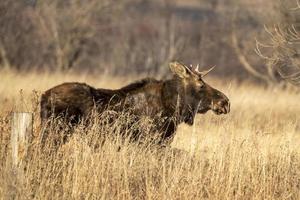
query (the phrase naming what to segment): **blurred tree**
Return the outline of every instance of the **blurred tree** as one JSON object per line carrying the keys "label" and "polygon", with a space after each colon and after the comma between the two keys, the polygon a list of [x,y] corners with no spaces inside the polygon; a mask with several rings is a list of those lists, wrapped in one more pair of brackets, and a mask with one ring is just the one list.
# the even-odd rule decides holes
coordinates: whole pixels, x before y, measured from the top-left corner
{"label": "blurred tree", "polygon": [[269,41],[263,43],[257,42],[257,48],[256,50],[259,55],[266,60],[267,65],[274,71],[278,73],[282,79],[287,81],[295,85],[300,86],[300,48],[299,44],[300,40],[300,4],[299,0],[292,1],[283,1],[277,1],[276,8],[280,11],[278,21],[271,29],[266,27],[266,31],[269,36]]}

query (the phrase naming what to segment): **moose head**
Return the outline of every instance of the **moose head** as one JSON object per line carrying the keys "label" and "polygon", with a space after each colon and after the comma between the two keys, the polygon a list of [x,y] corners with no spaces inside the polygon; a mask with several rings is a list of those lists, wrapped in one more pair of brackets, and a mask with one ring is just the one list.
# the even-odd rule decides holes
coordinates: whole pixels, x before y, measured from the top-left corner
{"label": "moose head", "polygon": [[203,114],[210,110],[211,110],[218,115],[222,114],[226,114],[230,112],[230,102],[227,96],[221,92],[204,82],[203,77],[207,75],[214,67],[210,68],[209,70],[203,71],[199,71],[199,66],[194,67],[192,66],[187,66],[179,62],[172,62],[169,66],[171,70],[174,74],[174,79],[176,80],[177,90],[178,95],[180,99],[181,113],[181,117],[184,122],[190,125],[194,124],[194,118],[197,113]]}

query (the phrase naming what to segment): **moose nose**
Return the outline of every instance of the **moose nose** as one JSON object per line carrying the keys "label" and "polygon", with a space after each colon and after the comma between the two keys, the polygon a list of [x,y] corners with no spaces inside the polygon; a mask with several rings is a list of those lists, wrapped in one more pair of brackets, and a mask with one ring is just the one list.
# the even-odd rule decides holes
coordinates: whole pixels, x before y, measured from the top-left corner
{"label": "moose nose", "polygon": [[220,102],[218,103],[220,108],[224,114],[226,114],[230,112],[230,102],[227,100],[220,100],[222,101],[218,101]]}
{"label": "moose nose", "polygon": [[216,103],[213,110],[214,110],[215,113],[220,114],[226,114],[230,112],[230,103],[229,101],[225,99],[222,99],[217,102]]}

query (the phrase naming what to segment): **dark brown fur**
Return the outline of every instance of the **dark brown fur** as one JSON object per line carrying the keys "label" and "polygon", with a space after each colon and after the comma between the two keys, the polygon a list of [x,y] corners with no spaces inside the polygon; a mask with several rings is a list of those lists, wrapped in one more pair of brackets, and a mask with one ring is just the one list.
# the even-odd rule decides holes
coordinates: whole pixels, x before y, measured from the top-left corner
{"label": "dark brown fur", "polygon": [[186,66],[176,62],[169,65],[175,76],[169,80],[160,81],[149,78],[138,81],[116,90],[102,89],[96,89],[84,83],[64,83],[48,90],[42,95],[41,102],[41,114],[42,124],[52,116],[56,117],[62,115],[76,124],[80,119],[89,115],[94,108],[100,113],[107,109],[110,109],[119,112],[129,109],[136,116],[146,116],[158,120],[155,124],[157,129],[163,133],[162,140],[171,139],[176,130],[177,125],[184,122],[190,125],[194,124],[194,118],[196,113],[204,113],[212,109],[216,114],[229,113],[230,105],[228,98],[224,94],[208,85],[203,81],[201,76],[191,73]]}

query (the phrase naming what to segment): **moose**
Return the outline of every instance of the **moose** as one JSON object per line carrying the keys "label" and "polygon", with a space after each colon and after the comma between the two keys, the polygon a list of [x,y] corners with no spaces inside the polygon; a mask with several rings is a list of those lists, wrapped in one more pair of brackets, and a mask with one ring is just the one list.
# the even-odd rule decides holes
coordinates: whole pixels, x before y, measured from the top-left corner
{"label": "moose", "polygon": [[151,78],[146,78],[116,90],[106,89],[96,89],[84,83],[70,82],[72,83],[64,83],[48,90],[41,96],[41,120],[43,124],[51,117],[57,117],[62,115],[74,123],[78,123],[82,119],[87,118],[94,109],[100,114],[106,110],[110,109],[118,113],[123,112],[125,109],[131,112],[136,116],[140,117],[145,116],[156,120],[155,129],[162,133],[160,137],[161,141],[172,141],[177,127],[180,123],[185,123],[193,126],[196,113],[204,114],[211,109],[217,115],[230,113],[230,102],[226,95],[204,82],[203,77],[209,73],[213,68],[205,71],[199,71],[198,67],[188,66],[179,62],[172,62],[168,65],[173,73],[173,78],[166,80],[158,80]]}

